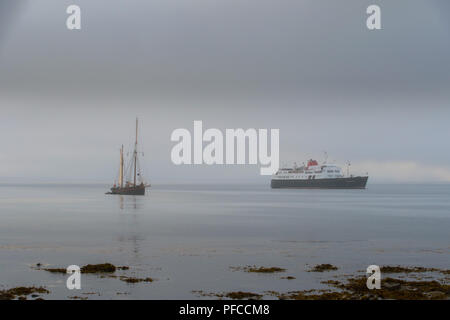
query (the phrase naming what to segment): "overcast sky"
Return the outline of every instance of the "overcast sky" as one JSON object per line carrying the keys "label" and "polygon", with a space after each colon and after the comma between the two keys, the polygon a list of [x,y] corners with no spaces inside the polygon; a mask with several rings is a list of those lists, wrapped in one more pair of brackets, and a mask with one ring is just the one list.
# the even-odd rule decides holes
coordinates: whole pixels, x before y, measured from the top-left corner
{"label": "overcast sky", "polygon": [[[193,120],[203,120],[204,128],[280,128],[280,163],[301,163],[312,156],[322,161],[324,151],[328,151],[329,159],[343,165],[350,159],[355,174],[368,172],[372,182],[450,182],[450,18],[450,2],[446,0],[405,0],[401,1],[361,0],[215,0],[155,0],[149,1],[127,0],[0,0],[0,182],[107,182],[116,179],[120,144],[131,146],[135,116],[142,120],[141,136],[146,177],[154,183],[224,182],[263,183],[269,178],[259,176],[259,166],[174,166],[170,159],[172,130],[183,127],[192,131]],[[380,4],[382,11],[382,31],[370,31],[365,27],[366,9],[369,4]],[[82,31],[66,30],[66,7],[76,3],[82,8]]]}

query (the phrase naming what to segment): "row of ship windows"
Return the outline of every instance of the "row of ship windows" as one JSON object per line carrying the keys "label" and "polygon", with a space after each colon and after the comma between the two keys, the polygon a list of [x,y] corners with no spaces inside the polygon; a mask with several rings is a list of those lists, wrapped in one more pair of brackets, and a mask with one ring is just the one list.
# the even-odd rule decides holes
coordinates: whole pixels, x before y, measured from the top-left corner
{"label": "row of ship windows", "polygon": [[[315,179],[316,176],[314,175],[310,175],[306,177],[304,176],[295,176],[295,178],[299,178],[303,179],[307,178],[308,179]],[[326,177],[330,178],[334,177],[338,178],[340,176],[338,175],[329,175]],[[280,176],[280,178],[284,178],[289,179],[287,178],[292,178],[292,176]]]}
{"label": "row of ship windows", "polygon": [[[330,173],[340,173],[340,171],[338,170],[328,170],[325,172]],[[298,173],[321,173],[322,171],[306,172],[301,171]]]}

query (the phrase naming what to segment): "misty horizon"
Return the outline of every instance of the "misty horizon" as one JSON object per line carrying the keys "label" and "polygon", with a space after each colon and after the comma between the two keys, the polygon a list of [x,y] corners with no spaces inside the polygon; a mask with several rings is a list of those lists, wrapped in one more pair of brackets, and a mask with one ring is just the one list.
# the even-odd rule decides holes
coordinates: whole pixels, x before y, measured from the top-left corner
{"label": "misty horizon", "polygon": [[126,5],[118,1],[76,1],[82,9],[82,31],[68,31],[65,26],[65,9],[72,1],[4,1],[0,5],[0,102],[2,134],[0,140],[0,183],[21,182],[90,182],[113,183],[118,171],[118,150],[123,143],[128,150],[133,141],[134,119],[137,115],[142,122],[140,143],[145,156],[142,161],[145,178],[152,183],[268,183],[271,178],[259,176],[259,165],[175,166],[170,159],[171,147],[170,135],[177,127],[192,130],[193,121],[202,120],[206,128],[280,129],[280,165],[300,164],[313,157],[322,163],[325,150],[329,160],[345,168],[346,161],[351,161],[351,173],[358,174],[369,173],[368,187],[372,183],[450,183],[450,153],[445,143],[450,135],[448,124],[450,117],[450,24],[444,12],[448,12],[449,2],[444,0],[397,2],[377,1],[383,11],[383,30],[372,32],[365,28],[365,8],[374,1],[349,1],[344,7],[334,1],[279,1],[275,7],[271,0],[240,2],[219,1],[214,3],[197,0],[188,5],[173,1],[128,1]]}

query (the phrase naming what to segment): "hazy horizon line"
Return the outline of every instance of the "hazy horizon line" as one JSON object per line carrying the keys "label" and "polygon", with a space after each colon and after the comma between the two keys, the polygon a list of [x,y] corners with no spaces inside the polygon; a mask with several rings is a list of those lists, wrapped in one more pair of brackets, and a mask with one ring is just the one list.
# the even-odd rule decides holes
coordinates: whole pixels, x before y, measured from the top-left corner
{"label": "hazy horizon line", "polygon": [[[47,182],[0,182],[0,187],[11,186],[37,186],[41,185],[64,186],[105,186],[113,185],[109,182],[61,182],[49,181]],[[228,181],[216,182],[196,182],[174,182],[152,183],[150,188],[157,186],[184,185],[238,185],[247,185],[256,186],[263,185],[262,183],[252,182],[232,182]],[[440,181],[434,182],[375,182],[369,184],[371,185],[450,185],[450,182]]]}

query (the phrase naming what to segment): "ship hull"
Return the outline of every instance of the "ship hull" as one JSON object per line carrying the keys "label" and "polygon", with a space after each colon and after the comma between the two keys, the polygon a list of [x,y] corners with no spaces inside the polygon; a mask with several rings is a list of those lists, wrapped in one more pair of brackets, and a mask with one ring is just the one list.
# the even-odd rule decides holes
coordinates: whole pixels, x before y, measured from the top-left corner
{"label": "ship hull", "polygon": [[111,188],[111,192],[107,194],[129,195],[145,195],[145,186],[139,186],[141,185],[134,187],[127,187],[119,188],[121,187]]}
{"label": "ship hull", "polygon": [[303,179],[271,179],[271,188],[282,188],[305,189],[365,189],[368,178],[368,176],[360,177],[333,178],[329,179],[311,179],[307,180]]}

